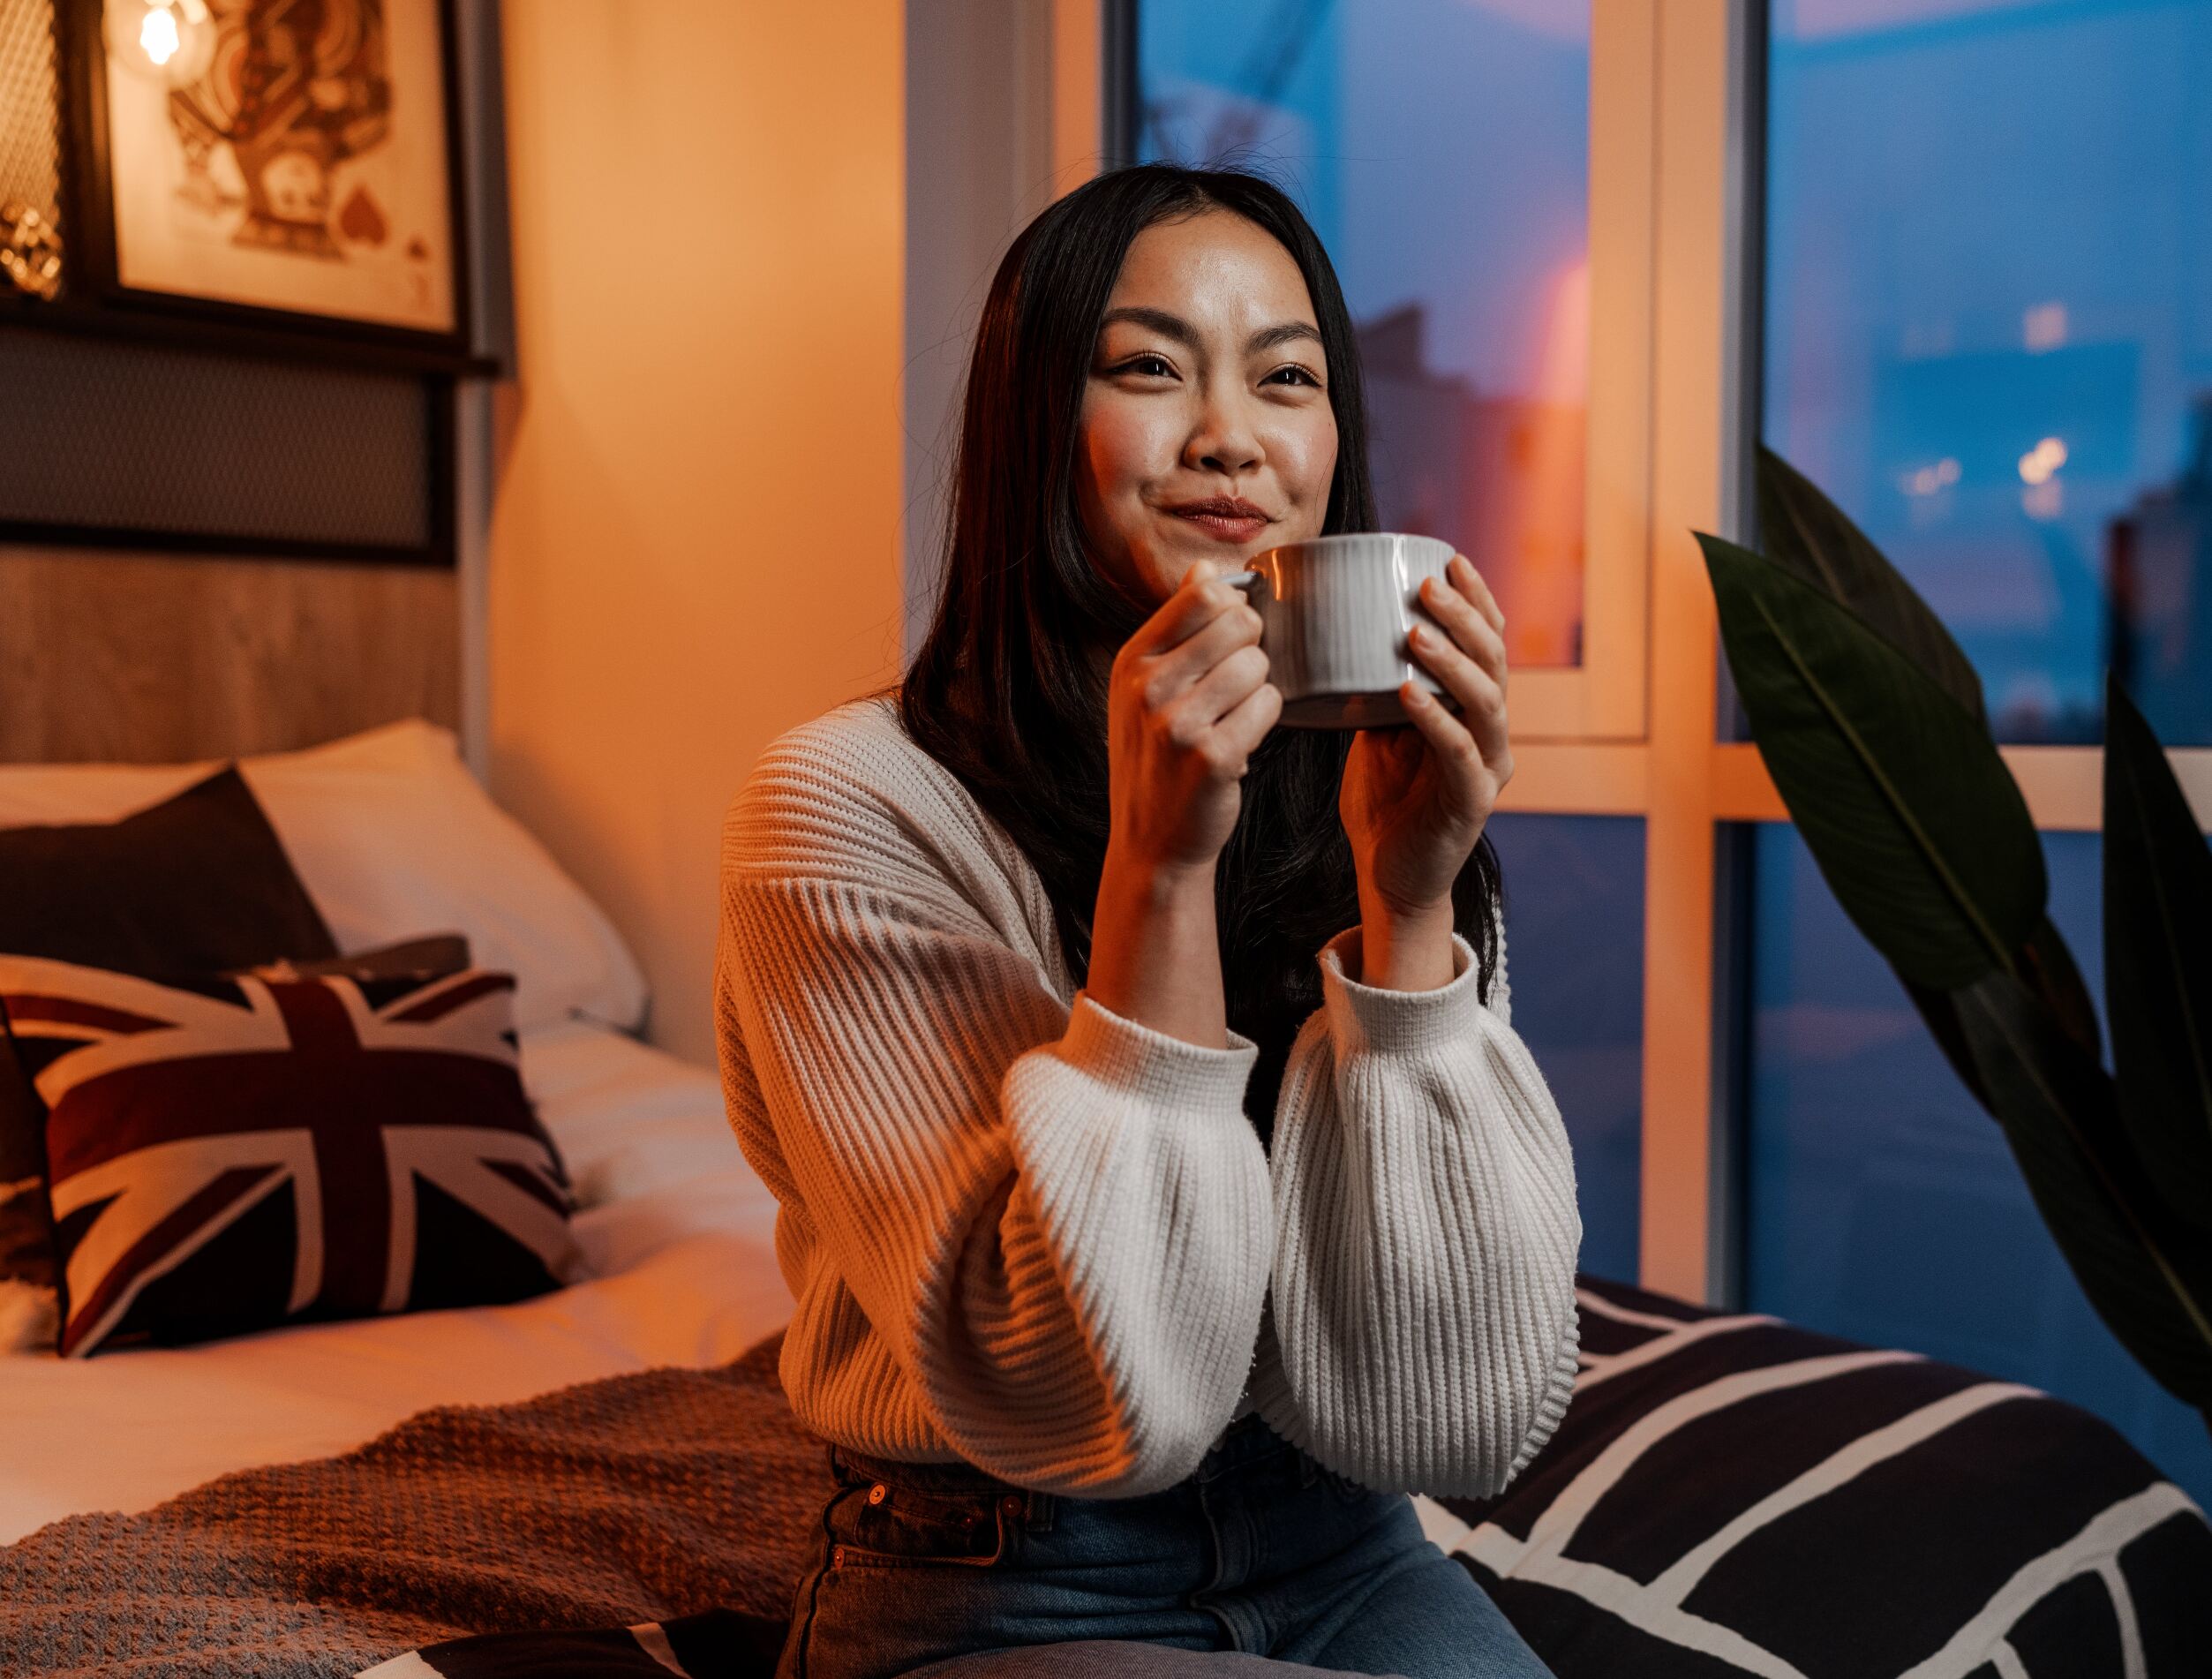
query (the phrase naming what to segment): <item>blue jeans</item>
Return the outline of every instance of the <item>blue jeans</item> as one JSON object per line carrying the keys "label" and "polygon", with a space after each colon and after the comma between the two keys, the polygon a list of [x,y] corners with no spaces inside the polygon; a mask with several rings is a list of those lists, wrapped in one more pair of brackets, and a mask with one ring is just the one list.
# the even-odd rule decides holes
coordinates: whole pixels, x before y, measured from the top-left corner
{"label": "blue jeans", "polygon": [[917,1464],[871,1460],[838,1448],[830,1453],[838,1487],[824,1512],[814,1564],[800,1585],[778,1679],[888,1679],[944,1663],[944,1679],[1053,1673],[1241,1675],[1274,1679],[1317,1669],[1426,1679],[1552,1679],[1547,1669],[1463,1568],[1424,1538],[1410,1499],[1369,1492],[1327,1471],[1253,1417],[1234,1425],[1190,1479],[1164,1492],[1131,1500],[1075,1499],[1020,1490],[966,1464]]}

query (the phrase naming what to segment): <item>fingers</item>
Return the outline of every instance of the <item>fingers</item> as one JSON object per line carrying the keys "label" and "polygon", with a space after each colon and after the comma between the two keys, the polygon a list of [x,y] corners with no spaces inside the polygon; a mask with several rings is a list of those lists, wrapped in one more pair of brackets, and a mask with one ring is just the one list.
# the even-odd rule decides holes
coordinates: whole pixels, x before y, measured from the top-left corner
{"label": "fingers", "polygon": [[1502,632],[1503,618],[1486,584],[1463,556],[1456,556],[1450,564],[1451,582],[1426,578],[1419,591],[1419,602],[1448,631],[1454,642],[1487,672],[1502,691],[1508,681],[1507,651]]}
{"label": "fingers", "polygon": [[1458,778],[1474,779],[1487,772],[1501,788],[1511,776],[1510,757],[1493,762],[1484,750],[1477,734],[1421,684],[1410,680],[1400,686],[1399,695],[1408,717],[1433,754],[1458,772]]}
{"label": "fingers", "polygon": [[1283,703],[1280,690],[1271,683],[1263,681],[1219,719],[1215,734],[1226,746],[1238,755],[1238,774],[1243,773],[1243,759],[1259,746],[1280,719]]}
{"label": "fingers", "polygon": [[1220,580],[1223,574],[1215,562],[1202,559],[1194,562],[1178,588],[1129,640],[1125,651],[1136,655],[1158,654],[1173,649],[1215,621],[1218,617],[1249,603],[1244,591]]}
{"label": "fingers", "polygon": [[1256,646],[1246,646],[1231,652],[1157,716],[1157,726],[1174,748],[1197,755],[1209,774],[1223,779],[1239,779],[1245,773],[1247,757],[1279,716],[1282,696],[1267,681],[1267,656]]}
{"label": "fingers", "polygon": [[1504,759],[1509,750],[1508,717],[1504,689],[1494,678],[1463,651],[1448,642],[1433,627],[1416,624],[1409,637],[1413,653],[1460,705],[1460,722],[1471,735],[1486,764]]}
{"label": "fingers", "polygon": [[1134,671],[1148,706],[1157,711],[1171,704],[1237,653],[1247,650],[1260,658],[1260,675],[1264,679],[1266,662],[1257,651],[1262,626],[1259,614],[1240,599],[1171,646],[1148,653],[1135,653]]}
{"label": "fingers", "polygon": [[1223,583],[1212,561],[1200,561],[1186,575],[1183,584],[1117,656],[1114,680],[1117,691],[1133,697],[1146,734],[1171,752],[1194,755],[1216,779],[1242,777],[1247,755],[1273,725],[1281,710],[1281,696],[1268,684],[1268,659],[1260,646],[1261,619],[1241,591]]}
{"label": "fingers", "polygon": [[1255,689],[1267,682],[1269,666],[1266,653],[1255,645],[1238,648],[1203,674],[1177,703],[1177,709],[1188,709],[1203,725],[1211,726],[1230,712]]}
{"label": "fingers", "polygon": [[1457,553],[1448,565],[1447,572],[1451,582],[1475,604],[1483,619],[1502,637],[1505,627],[1504,615],[1486,580],[1465,555]]}
{"label": "fingers", "polygon": [[[1513,751],[1505,745],[1486,749],[1483,727],[1471,727],[1417,681],[1398,682],[1398,700],[1431,754],[1451,770],[1450,781],[1478,801],[1478,808],[1487,809],[1513,777]],[[1492,779],[1489,792],[1482,792],[1482,777]]]}

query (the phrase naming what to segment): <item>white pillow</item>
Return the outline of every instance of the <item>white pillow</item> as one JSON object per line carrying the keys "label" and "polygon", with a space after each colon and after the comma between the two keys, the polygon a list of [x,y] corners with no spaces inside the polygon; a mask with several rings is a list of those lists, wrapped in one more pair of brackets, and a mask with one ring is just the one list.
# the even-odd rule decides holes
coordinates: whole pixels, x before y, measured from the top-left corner
{"label": "white pillow", "polygon": [[570,1174],[579,1209],[673,1188],[731,1170],[750,1174],[726,1116],[719,1076],[639,1042],[581,1020],[519,1035],[521,1074],[527,1093]]}
{"label": "white pillow", "polygon": [[[342,952],[350,953],[425,935],[454,930],[467,935],[475,963],[516,975],[516,1028],[526,1030],[581,1014],[627,1030],[642,1022],[648,990],[636,959],[601,910],[529,832],[493,802],[463,765],[451,732],[415,719],[309,749],[242,759],[241,768]],[[0,765],[0,826],[110,822],[158,802],[212,772],[214,764],[183,765]]]}

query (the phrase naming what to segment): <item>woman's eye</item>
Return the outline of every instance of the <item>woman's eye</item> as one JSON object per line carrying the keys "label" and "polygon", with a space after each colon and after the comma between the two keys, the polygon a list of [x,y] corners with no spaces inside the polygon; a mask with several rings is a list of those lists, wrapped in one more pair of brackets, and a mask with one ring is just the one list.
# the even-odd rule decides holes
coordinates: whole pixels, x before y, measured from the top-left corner
{"label": "woman's eye", "polygon": [[1304,385],[1320,388],[1320,380],[1311,371],[1299,365],[1291,364],[1278,369],[1268,375],[1263,383],[1283,382],[1293,385]]}
{"label": "woman's eye", "polygon": [[1117,371],[1121,373],[1136,373],[1146,376],[1164,376],[1173,372],[1170,365],[1162,357],[1148,354],[1134,358],[1120,365]]}

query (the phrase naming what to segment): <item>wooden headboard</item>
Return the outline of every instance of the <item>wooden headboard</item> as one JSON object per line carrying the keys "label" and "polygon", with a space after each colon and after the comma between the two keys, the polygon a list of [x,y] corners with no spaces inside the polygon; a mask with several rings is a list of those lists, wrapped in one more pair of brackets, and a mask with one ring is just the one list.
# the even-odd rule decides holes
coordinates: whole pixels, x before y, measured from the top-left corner
{"label": "wooden headboard", "polygon": [[453,569],[300,561],[244,561],[0,546],[0,762],[170,762],[292,749],[411,715],[459,727],[462,621],[456,574]]}

